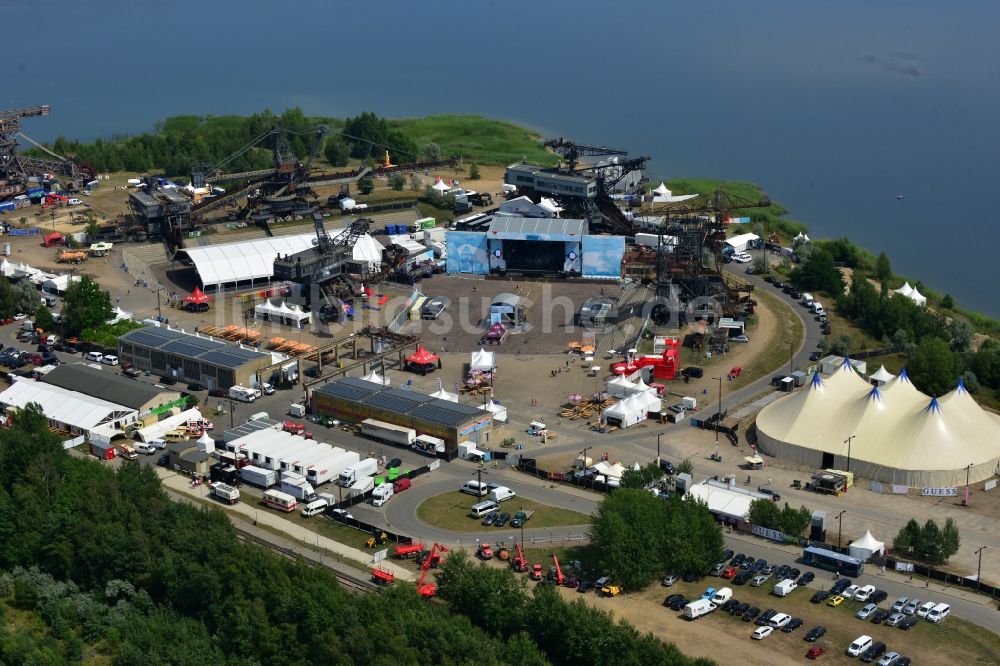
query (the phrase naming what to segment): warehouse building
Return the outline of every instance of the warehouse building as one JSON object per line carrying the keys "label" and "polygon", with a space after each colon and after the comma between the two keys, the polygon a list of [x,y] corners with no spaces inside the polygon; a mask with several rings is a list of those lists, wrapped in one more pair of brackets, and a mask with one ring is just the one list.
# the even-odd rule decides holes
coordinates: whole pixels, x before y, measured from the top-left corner
{"label": "warehouse building", "polygon": [[70,447],[85,439],[106,443],[119,436],[123,436],[123,430],[137,420],[138,414],[134,409],[48,384],[29,380],[15,381],[11,386],[0,394],[0,405],[6,414],[34,403],[39,405],[48,421],[49,428],[61,434]]}
{"label": "warehouse building", "polygon": [[146,326],[120,336],[118,350],[121,362],[130,362],[137,368],[161,375],[172,376],[178,381],[199,383],[210,389],[227,389],[233,385],[254,386],[258,384],[258,373],[273,364],[272,355],[240,347],[234,347],[208,337],[190,334],[164,327]]}
{"label": "warehouse building", "polygon": [[470,441],[484,447],[489,447],[489,434],[493,425],[492,414],[479,409],[408,390],[390,387],[360,379],[347,377],[333,380],[312,394],[313,413],[354,422],[373,419],[416,430],[418,435],[429,435],[444,440],[448,458],[456,456],[459,442]]}
{"label": "warehouse building", "polygon": [[167,412],[173,407],[179,407],[185,404],[179,391],[163,389],[153,385],[127,378],[109,370],[98,369],[81,363],[56,366],[40,380],[45,383],[130,408],[138,412],[140,420],[146,420],[148,416],[154,423],[159,414]]}

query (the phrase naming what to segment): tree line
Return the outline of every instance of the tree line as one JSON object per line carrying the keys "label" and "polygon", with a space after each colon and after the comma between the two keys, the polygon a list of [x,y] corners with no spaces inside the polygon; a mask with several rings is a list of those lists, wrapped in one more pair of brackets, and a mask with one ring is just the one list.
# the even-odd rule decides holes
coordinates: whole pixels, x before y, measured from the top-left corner
{"label": "tree line", "polygon": [[934,520],[929,518],[922,527],[916,520],[911,518],[908,522],[898,533],[893,541],[893,549],[899,555],[919,559],[933,565],[940,565],[946,563],[958,550],[960,546],[960,536],[957,526],[952,518],[947,518],[943,528],[938,526]]}
{"label": "tree line", "polygon": [[[14,413],[11,427],[0,431],[0,601],[0,605],[31,611],[49,629],[45,634],[0,630],[0,663],[61,663],[91,652],[114,664],[344,664],[363,663],[436,664],[567,663],[560,641],[541,642],[543,635],[496,635],[445,604],[422,601],[412,586],[396,585],[378,594],[352,595],[340,588],[331,572],[282,559],[261,548],[240,543],[223,512],[170,501],[151,467],[125,461],[117,470],[69,455],[47,427],[46,417],[35,405]],[[534,610],[537,624],[547,627],[567,626],[580,611],[549,603]],[[665,647],[646,638],[637,643],[650,654],[667,654]],[[688,663],[663,657],[652,663]],[[622,627],[614,635],[632,638]]]}

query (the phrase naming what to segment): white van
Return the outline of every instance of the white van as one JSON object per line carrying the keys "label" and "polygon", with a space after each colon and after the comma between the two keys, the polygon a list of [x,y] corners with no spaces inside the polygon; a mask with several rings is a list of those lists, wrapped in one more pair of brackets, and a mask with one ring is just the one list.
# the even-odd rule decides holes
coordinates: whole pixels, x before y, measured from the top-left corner
{"label": "white van", "polygon": [[104,355],[101,359],[101,363],[111,366],[115,366],[119,364],[119,360],[117,356],[111,355]]}
{"label": "white van", "polygon": [[142,454],[146,455],[150,455],[155,453],[157,449],[148,443],[137,442],[133,447],[136,452]]}
{"label": "white van", "polygon": [[945,603],[939,603],[927,613],[926,618],[929,621],[933,623],[938,623],[947,617],[950,613],[950,606]]}
{"label": "white van", "polygon": [[937,604],[932,601],[928,601],[921,606],[916,612],[917,617],[922,618],[926,618],[930,612]]}
{"label": "white van", "polygon": [[152,439],[147,444],[156,450],[161,450],[166,449],[166,444],[165,440],[161,439]]}
{"label": "white van", "polygon": [[99,363],[103,362],[104,356],[102,353],[94,351],[86,353],[85,359],[89,361],[93,361]]}
{"label": "white van", "polygon": [[807,307],[811,307],[814,301],[813,296],[809,293],[803,293],[801,299],[802,304]]}
{"label": "white van", "polygon": [[499,505],[495,501],[487,500],[473,505],[470,510],[470,515],[474,518],[480,518],[490,513],[498,511]]}
{"label": "white van", "polygon": [[461,486],[460,491],[472,495],[479,497],[485,496],[488,492],[487,484],[473,480],[470,480]]}
{"label": "white van", "polygon": [[376,487],[373,492],[372,499],[372,505],[378,507],[383,505],[394,495],[394,488],[392,483],[384,483],[381,485]]}
{"label": "white van", "polygon": [[325,499],[317,499],[305,505],[301,511],[301,515],[304,517],[309,517],[321,514],[325,511],[328,506],[328,501]]}
{"label": "white van", "polygon": [[869,635],[863,635],[858,637],[855,641],[850,644],[846,651],[846,654],[851,657],[857,657],[870,647],[874,641]]}
{"label": "white van", "polygon": [[517,493],[505,486],[499,486],[491,489],[490,494],[491,499],[499,503],[515,497]]}
{"label": "white van", "polygon": [[728,601],[732,599],[733,593],[731,588],[724,587],[715,592],[711,599],[712,603],[718,606],[720,606]]}

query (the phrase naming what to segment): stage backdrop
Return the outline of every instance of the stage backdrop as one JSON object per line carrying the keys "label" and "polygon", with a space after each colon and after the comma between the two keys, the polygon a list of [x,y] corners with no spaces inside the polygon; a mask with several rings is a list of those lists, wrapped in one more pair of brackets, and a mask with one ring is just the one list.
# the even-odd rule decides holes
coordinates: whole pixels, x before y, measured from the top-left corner
{"label": "stage backdrop", "polygon": [[620,236],[588,236],[583,236],[583,252],[582,275],[587,278],[597,278],[620,279],[625,249],[625,238]]}
{"label": "stage backdrop", "polygon": [[447,231],[446,236],[447,258],[447,270],[448,274],[457,273],[488,274],[489,270],[489,265],[487,247],[487,237],[486,233],[472,232]]}

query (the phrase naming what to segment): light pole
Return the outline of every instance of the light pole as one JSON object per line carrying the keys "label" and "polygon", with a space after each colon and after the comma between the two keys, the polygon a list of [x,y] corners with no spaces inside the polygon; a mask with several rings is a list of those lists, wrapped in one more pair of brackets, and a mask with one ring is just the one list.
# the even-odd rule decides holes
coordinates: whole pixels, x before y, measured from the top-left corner
{"label": "light pole", "polygon": [[718,394],[718,411],[715,426],[715,453],[717,459],[718,457],[719,427],[721,425],[722,413],[722,377],[716,377],[712,379],[719,381]]}
{"label": "light pole", "polygon": [[963,500],[963,505],[967,507],[969,504],[969,491],[970,473],[973,463],[970,463],[966,469],[966,477],[965,492]]}
{"label": "light pole", "polygon": [[856,435],[851,435],[843,442],[848,445],[847,466],[846,472],[850,472],[851,454],[851,446],[852,442]]}
{"label": "light pole", "polygon": [[661,439],[664,433],[657,433],[657,453],[656,462],[658,466],[660,462],[661,446]]}
{"label": "light pole", "polygon": [[980,588],[981,566],[982,555],[982,551],[988,547],[984,545],[979,548],[975,552],[978,556],[978,562],[976,584],[977,592]]}
{"label": "light pole", "polygon": [[838,522],[838,549],[841,548],[842,528],[842,517],[846,512],[846,510],[842,510],[837,516]]}

